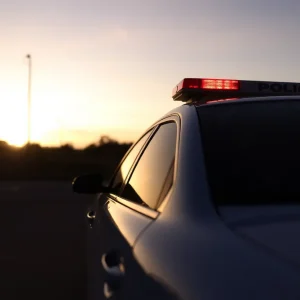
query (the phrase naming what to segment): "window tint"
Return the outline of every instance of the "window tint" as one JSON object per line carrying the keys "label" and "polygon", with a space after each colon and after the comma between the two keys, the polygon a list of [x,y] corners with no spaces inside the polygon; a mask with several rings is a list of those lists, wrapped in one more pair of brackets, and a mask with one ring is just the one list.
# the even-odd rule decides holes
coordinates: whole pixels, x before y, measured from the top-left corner
{"label": "window tint", "polygon": [[208,178],[214,200],[219,205],[247,205],[286,204],[291,203],[300,204],[300,190],[299,186],[300,178],[298,171],[300,170],[300,100],[284,100],[282,101],[261,101],[203,106],[198,109],[200,119],[202,135]]}
{"label": "window tint", "polygon": [[122,164],[113,181],[112,186],[114,190],[114,193],[118,195],[121,187],[128,173],[134,162],[134,161],[142,148],[149,137],[151,135],[152,131],[150,131],[139,140],[128,154]]}
{"label": "window tint", "polygon": [[160,200],[164,198],[172,185],[173,181],[174,164],[176,148],[177,127],[175,122],[162,124],[146,148],[135,169],[128,183],[125,188],[122,196],[127,199],[139,203],[144,204],[154,209],[156,208]]}

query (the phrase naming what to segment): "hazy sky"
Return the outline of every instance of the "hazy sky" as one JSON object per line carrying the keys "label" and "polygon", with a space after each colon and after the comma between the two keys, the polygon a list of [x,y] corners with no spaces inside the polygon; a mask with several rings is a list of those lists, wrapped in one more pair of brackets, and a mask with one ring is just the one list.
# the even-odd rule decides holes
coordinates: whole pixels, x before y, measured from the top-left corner
{"label": "hazy sky", "polygon": [[299,37],[300,23],[300,2],[296,0],[279,1],[275,0],[213,0],[209,1],[177,0],[128,1],[114,0],[107,1],[95,0],[0,0],[0,34],[1,38],[0,57],[0,138],[15,143],[24,143],[27,135],[27,69],[26,54],[30,53],[33,59],[32,112],[32,138],[44,144],[71,142],[78,146],[97,140],[100,135],[107,134],[121,141],[134,140],[158,118],[169,110],[181,104],[171,100],[171,89],[184,77],[208,77],[263,80],[300,81]]}

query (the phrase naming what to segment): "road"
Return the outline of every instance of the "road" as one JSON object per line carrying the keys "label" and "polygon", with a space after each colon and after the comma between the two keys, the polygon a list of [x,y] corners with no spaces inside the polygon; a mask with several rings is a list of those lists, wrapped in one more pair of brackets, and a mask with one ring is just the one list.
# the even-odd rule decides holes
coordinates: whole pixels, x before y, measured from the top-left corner
{"label": "road", "polygon": [[90,202],[92,201],[91,197],[78,196],[72,193],[70,183],[62,182],[0,182],[0,299],[44,299],[71,300],[86,299],[86,226],[85,213]]}

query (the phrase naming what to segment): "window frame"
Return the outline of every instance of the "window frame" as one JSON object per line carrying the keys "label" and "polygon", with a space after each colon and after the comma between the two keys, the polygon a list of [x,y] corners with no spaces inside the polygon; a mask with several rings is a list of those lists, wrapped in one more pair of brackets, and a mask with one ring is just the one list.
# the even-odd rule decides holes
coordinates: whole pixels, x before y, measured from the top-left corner
{"label": "window frame", "polygon": [[[180,118],[177,114],[173,114],[162,119],[157,122],[150,127],[139,139],[132,147],[128,152],[128,153],[121,162],[116,170],[117,170],[112,180],[113,180],[119,169],[129,153],[133,146],[137,144],[139,140],[143,138],[147,133],[152,130],[152,132],[147,140],[144,145],[139,152],[130,169],[120,189],[120,195],[109,194],[109,197],[114,200],[121,204],[125,205],[133,210],[145,215],[151,218],[155,218],[162,212],[161,208],[165,206],[166,202],[169,199],[173,189],[177,173],[178,159],[179,146],[180,142],[181,122]],[[174,164],[173,179],[172,185],[164,199],[159,198],[158,201],[159,206],[155,209],[153,209],[124,198],[122,197],[122,193],[125,187],[129,181],[136,167],[144,152],[147,148],[152,139],[158,130],[160,126],[169,123],[176,123],[176,144]],[[165,189],[166,183],[164,181],[163,189]]]}

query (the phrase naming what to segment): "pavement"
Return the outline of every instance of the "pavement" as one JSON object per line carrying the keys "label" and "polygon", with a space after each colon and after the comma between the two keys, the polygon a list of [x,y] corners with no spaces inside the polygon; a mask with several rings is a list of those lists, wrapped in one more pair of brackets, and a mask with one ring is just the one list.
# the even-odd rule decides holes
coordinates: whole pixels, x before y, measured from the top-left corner
{"label": "pavement", "polygon": [[0,299],[24,299],[59,299],[69,300],[86,299],[86,277],[86,243],[87,227],[85,216],[88,207],[93,199],[89,196],[73,195],[70,182],[6,182],[0,181]]}

